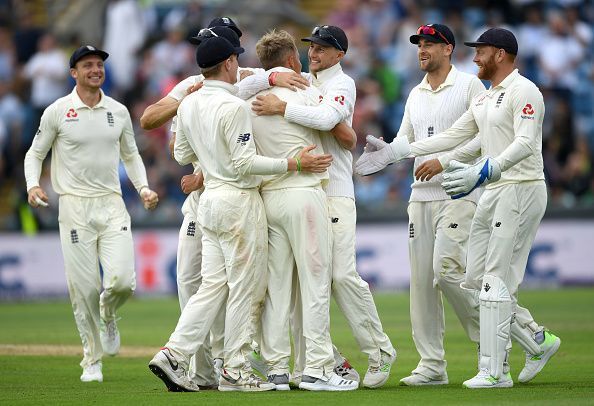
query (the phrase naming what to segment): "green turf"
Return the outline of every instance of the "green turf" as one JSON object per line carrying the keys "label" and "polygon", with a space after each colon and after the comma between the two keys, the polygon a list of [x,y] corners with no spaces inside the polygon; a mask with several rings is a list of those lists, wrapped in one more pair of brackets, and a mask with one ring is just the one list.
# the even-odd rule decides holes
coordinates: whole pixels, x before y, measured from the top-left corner
{"label": "green turf", "polygon": [[[0,405],[25,404],[174,404],[183,403],[251,405],[301,404],[306,405],[363,404],[523,404],[594,404],[594,351],[591,344],[594,336],[594,288],[565,290],[522,292],[521,302],[531,310],[535,318],[560,336],[563,341],[560,351],[538,377],[530,384],[517,384],[513,389],[485,390],[469,390],[461,387],[461,382],[474,374],[476,369],[476,347],[467,340],[451,311],[447,307],[446,346],[450,386],[429,388],[410,388],[398,386],[398,380],[414,368],[418,359],[411,337],[408,313],[408,298],[406,294],[376,295],[376,303],[385,328],[398,350],[398,360],[388,384],[379,390],[360,390],[348,393],[311,393],[296,390],[286,393],[232,394],[213,391],[197,393],[167,393],[159,380],[151,374],[147,367],[148,358],[104,358],[104,383],[83,384],[79,380],[78,356],[0,356]],[[80,344],[69,304],[64,302],[0,304],[0,344]],[[154,346],[156,351],[166,340],[177,320],[178,306],[174,299],[131,300],[121,311],[120,327],[123,345]],[[363,376],[366,368],[366,359],[358,350],[345,322],[334,306],[332,312],[332,331],[334,341]],[[512,376],[516,378],[524,362],[522,352],[515,346],[512,355]]]}

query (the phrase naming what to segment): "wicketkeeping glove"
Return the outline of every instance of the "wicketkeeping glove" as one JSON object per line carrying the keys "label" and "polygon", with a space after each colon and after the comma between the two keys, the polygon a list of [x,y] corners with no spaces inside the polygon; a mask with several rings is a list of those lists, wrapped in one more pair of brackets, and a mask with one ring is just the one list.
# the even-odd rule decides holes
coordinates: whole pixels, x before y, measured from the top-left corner
{"label": "wicketkeeping glove", "polygon": [[449,166],[445,171],[443,176],[444,180],[442,186],[447,194],[456,199],[466,196],[474,190],[484,184],[488,184],[499,180],[501,176],[501,172],[499,164],[494,159],[487,157],[473,165],[466,164],[456,161],[452,161]]}
{"label": "wicketkeeping glove", "polygon": [[383,169],[387,166],[403,159],[410,155],[410,146],[406,137],[396,137],[393,142],[389,144],[371,135],[367,135],[366,140],[368,144],[364,153],[359,158],[355,164],[355,172],[360,175],[365,176],[373,174]]}

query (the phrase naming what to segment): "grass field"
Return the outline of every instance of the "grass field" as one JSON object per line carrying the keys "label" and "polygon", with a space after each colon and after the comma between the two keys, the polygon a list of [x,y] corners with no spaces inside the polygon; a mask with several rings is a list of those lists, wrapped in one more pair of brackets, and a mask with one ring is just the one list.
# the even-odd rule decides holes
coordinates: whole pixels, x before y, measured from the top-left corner
{"label": "grass field", "polygon": [[[398,380],[409,373],[416,365],[418,358],[411,338],[407,294],[376,295],[376,301],[385,329],[398,351],[398,360],[386,386],[376,390],[363,389],[348,393],[311,393],[303,391],[233,394],[208,391],[197,393],[167,393],[163,384],[146,368],[149,359],[167,339],[177,320],[179,310],[175,299],[132,299],[121,311],[120,327],[124,356],[104,359],[104,382],[83,384],[79,380],[80,344],[69,302],[0,304],[0,405],[25,404],[192,404],[274,405],[279,404],[313,405],[378,404],[511,404],[534,405],[594,404],[594,289],[563,290],[522,292],[521,302],[531,310],[535,318],[556,333],[564,341],[559,351],[537,378],[528,384],[517,384],[513,389],[483,390],[468,390],[461,386],[462,381],[474,375],[476,368],[476,347],[468,341],[451,310],[447,307],[446,347],[450,385],[431,388],[411,388],[398,386]],[[332,314],[332,338],[363,376],[367,366],[366,358],[359,352],[343,318],[333,305]],[[512,352],[512,375],[515,381],[524,363],[523,354],[516,345]],[[17,355],[32,352],[45,355]]]}

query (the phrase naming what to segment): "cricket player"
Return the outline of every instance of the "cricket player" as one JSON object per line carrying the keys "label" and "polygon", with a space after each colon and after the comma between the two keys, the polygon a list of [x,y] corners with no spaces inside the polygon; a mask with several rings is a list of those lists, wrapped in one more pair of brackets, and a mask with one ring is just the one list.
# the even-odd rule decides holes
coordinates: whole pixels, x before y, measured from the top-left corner
{"label": "cricket player", "polygon": [[491,81],[491,88],[475,97],[469,109],[447,130],[435,137],[408,144],[408,140],[398,137],[390,144],[376,141],[372,136],[367,139],[373,147],[361,156],[356,165],[357,173],[364,175],[373,173],[410,155],[421,156],[450,149],[480,132],[482,160],[472,165],[454,161],[449,162],[442,185],[448,195],[456,199],[462,198],[479,186],[487,185],[479,201],[470,231],[466,274],[463,287],[479,293],[480,309],[480,349],[479,372],[475,377],[464,382],[464,386],[471,388],[513,387],[508,361],[510,342],[510,332],[526,351],[526,363],[518,378],[521,383],[533,379],[560,347],[561,340],[537,324],[527,310],[517,305],[518,288],[523,278],[529,253],[539,223],[545,211],[547,197],[543,171],[542,150],[542,125],[544,114],[543,96],[534,84],[519,74],[514,64],[518,49],[516,38],[510,31],[494,27],[483,33],[476,42],[465,42],[467,46],[476,47],[474,61],[479,68],[478,78]]}
{"label": "cricket player", "polygon": [[[187,175],[182,178],[182,187],[185,193],[189,193],[182,207],[182,213],[184,217],[179,234],[176,271],[177,276],[178,296],[182,311],[190,297],[197,291],[201,283],[201,273],[202,249],[201,240],[202,234],[197,221],[197,211],[200,193],[203,187],[203,178],[199,164],[195,161],[193,174]],[[218,377],[223,361],[224,320],[225,316],[223,310],[214,321],[209,339],[191,360],[190,371],[192,378],[199,386],[204,387],[212,386],[213,379],[218,386]],[[180,103],[185,96],[201,88],[204,78],[202,74],[190,76],[179,83],[163,98],[154,104],[147,107],[140,119],[141,126],[148,130],[160,127],[172,118],[170,146],[171,152],[175,141],[176,123],[175,116]],[[304,88],[307,83],[301,76],[292,72],[276,74],[275,84],[293,89],[298,88]],[[234,31],[240,38],[243,33],[231,17],[216,17],[207,25],[216,33],[220,33],[218,27],[227,27]],[[239,68],[237,81],[251,74],[265,71],[255,68]],[[189,41],[197,46],[200,42],[200,38],[194,37]],[[264,78],[265,85],[268,86],[269,78]],[[240,47],[239,40],[236,46]],[[212,365],[214,364],[214,376]]]}
{"label": "cricket player", "polygon": [[[81,382],[102,381],[102,354],[117,355],[120,345],[120,337],[116,323],[116,311],[133,293],[135,288],[134,255],[130,218],[122,199],[118,171],[121,158],[128,176],[139,193],[146,209],[154,209],[158,202],[158,195],[149,189],[144,165],[136,147],[130,116],[125,106],[104,94],[101,89],[105,77],[104,62],[109,54],[88,44],[76,49],[70,59],[70,73],[77,84],[70,94],[57,100],[44,111],[38,131],[24,161],[29,204],[34,207],[48,207],[48,197],[39,184],[43,161],[51,147],[52,151],[51,179],[53,187],[59,196],[59,227],[67,281],[76,323],[83,343],[83,353]],[[99,262],[103,270],[103,282],[99,272]]]}
{"label": "cricket player", "polygon": [[[262,318],[261,355],[268,364],[268,381],[275,384],[277,390],[289,390],[289,360],[291,353],[289,322],[291,289],[299,289],[303,311],[303,328],[305,340],[305,362],[303,376],[299,388],[320,391],[340,391],[357,389],[359,382],[343,379],[333,372],[334,360],[329,328],[329,317],[331,270],[331,231],[326,196],[321,185],[328,182],[328,172],[321,174],[283,174],[263,177],[261,192],[268,221],[269,252],[267,293]],[[304,146],[321,143],[319,131],[290,122],[281,116],[259,116],[252,114],[253,130],[257,151],[263,155],[273,157],[294,157]],[[262,66],[269,72],[301,72],[301,64],[295,40],[288,32],[273,30],[262,37],[255,46]],[[269,91],[285,101],[301,105],[316,106],[320,103],[321,93],[314,86],[295,92],[284,88],[274,87]],[[297,286],[293,286],[293,267],[297,273]],[[353,134],[347,131],[345,136],[352,139]],[[338,125],[353,131],[345,124]]]}
{"label": "cricket player", "polygon": [[[421,360],[411,375],[400,380],[403,385],[414,386],[449,384],[443,342],[445,323],[442,295],[447,298],[470,339],[475,342],[479,342],[478,301],[470,292],[461,288],[466,266],[466,247],[471,223],[478,198],[478,189],[461,199],[453,200],[441,188],[442,176],[438,175],[427,181],[416,180],[413,184],[408,208],[409,220],[409,253],[411,265],[410,300],[410,314],[414,341]],[[447,129],[469,108],[472,98],[486,89],[476,76],[458,71],[451,63],[451,56],[455,47],[455,38],[450,28],[440,23],[420,26],[416,34],[410,37],[410,42],[418,46],[419,68],[426,73],[421,83],[412,90],[407,100],[403,120],[397,136],[406,138],[411,142],[428,138]],[[415,169],[438,155],[429,155],[415,159]]]}
{"label": "cricket player", "polygon": [[[249,112],[245,102],[235,96],[239,53],[243,53],[243,48],[234,46],[239,40],[231,29],[223,28],[228,31],[222,36],[209,29],[200,30],[201,41],[196,52],[196,59],[205,78],[203,88],[184,98],[178,109],[174,157],[182,165],[197,161],[201,163],[205,179],[205,190],[200,199],[198,211],[198,220],[203,233],[202,282],[197,293],[192,296],[184,308],[177,326],[165,347],[155,355],[149,364],[150,369],[173,391],[198,391],[198,386],[185,375],[189,359],[204,342],[221,307],[226,304],[224,369],[219,381],[219,391],[263,391],[276,389],[274,384],[265,382],[253,374],[246,357],[250,349],[252,324],[251,317],[256,282],[265,276],[267,257],[267,227],[265,214],[258,188],[262,175],[280,174],[290,171],[324,172],[332,160],[331,156],[308,154],[315,146],[311,145],[301,150],[295,158],[277,159],[256,155]],[[230,42],[227,35],[235,35],[236,40]]]}
{"label": "cricket player", "polygon": [[[322,135],[322,145],[325,152],[332,154],[334,161],[329,170],[329,182],[326,189],[333,236],[332,257],[332,294],[346,318],[362,351],[368,355],[369,366],[363,382],[363,386],[373,388],[382,386],[388,379],[391,367],[396,358],[396,352],[383,329],[368,285],[356,272],[355,243],[356,212],[352,176],[352,155],[350,151],[355,146],[356,138],[345,142],[327,134]],[[354,80],[342,72],[340,62],[348,50],[348,40],[343,30],[335,26],[322,25],[314,28],[312,35],[301,40],[310,43],[308,54],[310,74],[306,76],[322,93],[323,101],[317,106],[305,106],[294,103],[288,103],[271,94],[257,97],[251,108],[259,115],[280,114],[289,121],[326,132],[343,121],[351,125],[356,97]],[[337,365],[335,371],[344,377],[357,378],[356,372],[339,354],[335,354]],[[296,380],[299,380],[301,338],[296,336]]]}

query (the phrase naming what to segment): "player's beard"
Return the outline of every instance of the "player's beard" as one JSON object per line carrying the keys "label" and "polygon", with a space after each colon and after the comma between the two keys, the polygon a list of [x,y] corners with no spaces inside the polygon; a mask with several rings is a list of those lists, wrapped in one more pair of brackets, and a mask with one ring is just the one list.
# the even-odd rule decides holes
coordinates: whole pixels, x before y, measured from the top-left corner
{"label": "player's beard", "polygon": [[495,61],[495,55],[491,55],[489,59],[479,67],[479,71],[477,75],[479,79],[486,80],[490,80],[494,75],[497,69]]}
{"label": "player's beard", "polygon": [[429,73],[433,72],[441,68],[441,64],[440,61],[434,59],[430,59],[423,67],[423,63],[419,60],[419,66],[422,71]]}

